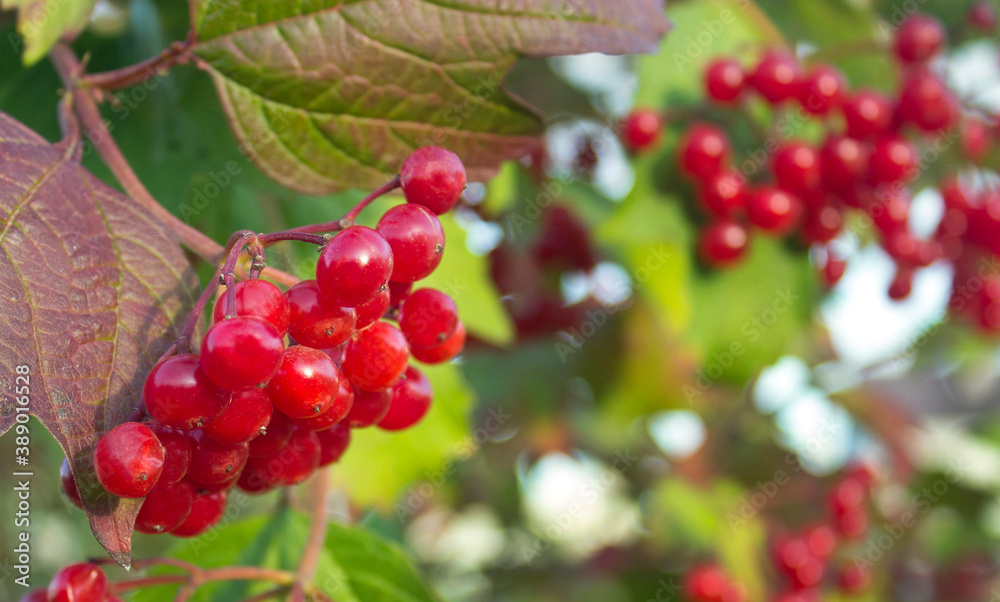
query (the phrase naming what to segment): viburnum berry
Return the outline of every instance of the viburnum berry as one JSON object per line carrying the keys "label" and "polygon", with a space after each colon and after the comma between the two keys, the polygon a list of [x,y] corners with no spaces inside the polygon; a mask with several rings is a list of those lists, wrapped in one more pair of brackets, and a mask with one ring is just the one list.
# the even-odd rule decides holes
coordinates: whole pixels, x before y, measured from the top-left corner
{"label": "viburnum berry", "polygon": [[729,582],[728,578],[721,569],[715,566],[702,566],[694,569],[687,575],[684,581],[684,590],[689,597],[698,602],[720,602]]}
{"label": "viburnum berry", "polygon": [[339,388],[332,405],[320,415],[303,418],[290,418],[291,422],[298,427],[315,431],[325,430],[342,421],[347,415],[354,403],[354,389],[347,378],[341,378]]}
{"label": "viburnum berry", "polygon": [[818,586],[823,580],[826,570],[826,565],[823,561],[812,556],[808,556],[801,565],[788,572],[789,579],[795,589],[809,589]]}
{"label": "viburnum berry", "polygon": [[801,105],[808,113],[816,115],[826,115],[841,105],[846,87],[843,75],[834,67],[827,65],[820,65],[815,68],[800,81],[797,93],[797,97]]}
{"label": "viburnum berry", "polygon": [[802,203],[796,195],[778,188],[764,187],[750,193],[747,202],[747,212],[750,222],[762,230],[771,234],[780,235],[785,233],[795,226],[803,210]]}
{"label": "viburnum berry", "polygon": [[203,427],[203,432],[209,437],[218,442],[226,444],[236,444],[245,443],[260,435],[270,421],[273,410],[273,405],[266,388],[262,387],[254,387],[239,391],[233,394],[229,407],[216,419]]}
{"label": "viburnum berry", "polygon": [[59,570],[48,585],[47,594],[49,602],[104,602],[109,595],[109,587],[107,578],[99,566],[88,563],[81,563],[67,566]]}
{"label": "viburnum berry", "polygon": [[351,428],[366,428],[378,423],[388,412],[392,399],[392,392],[390,388],[374,391],[356,390],[354,402],[350,411],[343,421]]}
{"label": "viburnum berry", "polygon": [[454,333],[443,343],[437,346],[424,349],[411,349],[412,356],[419,361],[426,364],[438,364],[450,361],[460,354],[464,347],[466,336],[466,330],[461,320],[459,320]]}
{"label": "viburnum berry", "polygon": [[701,258],[708,264],[717,267],[724,267],[732,264],[740,260],[746,252],[749,245],[749,235],[745,227],[735,221],[722,219],[708,225],[701,233],[699,245]]}
{"label": "viburnum berry", "polygon": [[958,103],[953,93],[937,75],[925,69],[916,69],[906,74],[900,89],[896,109],[896,117],[899,122],[912,124],[924,131],[931,132],[949,128],[955,123],[959,114]]}
{"label": "viburnum berry", "polygon": [[695,180],[704,181],[717,174],[727,165],[730,147],[728,139],[722,131],[712,126],[698,123],[692,126],[680,144],[679,156],[681,169]]}
{"label": "viburnum berry", "polygon": [[[278,331],[281,336],[287,333],[289,327],[290,311],[287,300],[283,292],[275,285],[267,281],[256,278],[236,282],[235,288],[235,310],[230,313],[231,317],[240,316],[257,316],[271,323]],[[226,304],[229,296],[224,288],[217,298],[213,313],[214,322],[221,322],[226,316]]]}
{"label": "viburnum berry", "polygon": [[544,213],[541,226],[534,243],[529,250],[541,265],[564,269],[590,271],[597,263],[597,255],[592,245],[589,227],[565,205],[552,205]]}
{"label": "viburnum berry", "polygon": [[69,465],[68,459],[64,458],[60,466],[60,479],[62,491],[68,501],[78,508],[83,509],[83,503],[74,478]]}
{"label": "viburnum berry", "polygon": [[122,498],[142,498],[157,484],[163,468],[165,452],[163,447],[153,432],[145,425],[134,422],[126,422],[115,427],[100,438],[94,450],[94,468],[101,485],[109,492]]}
{"label": "viburnum berry", "polygon": [[290,418],[306,418],[318,416],[332,407],[337,396],[342,374],[329,356],[322,351],[302,346],[294,346],[287,349],[278,370],[268,383],[268,391],[272,402],[277,409]]}
{"label": "viburnum berry", "polygon": [[399,326],[411,348],[421,349],[437,346],[443,343],[454,333],[458,323],[458,310],[453,298],[436,289],[424,288],[415,291],[404,301],[399,311]]}
{"label": "viburnum berry", "polygon": [[738,210],[743,209],[745,204],[745,194],[746,178],[738,172],[727,170],[710,177],[704,182],[700,189],[700,199],[707,210],[721,217],[730,217]]}
{"label": "viburnum berry", "polygon": [[390,300],[389,307],[398,308],[399,306],[411,292],[413,287],[413,283],[402,283],[390,281],[389,286]]}
{"label": "viburnum berry", "polygon": [[392,398],[388,412],[378,423],[378,427],[384,430],[394,431],[406,429],[414,425],[424,417],[429,409],[433,395],[431,384],[423,373],[410,365],[406,370],[403,380],[392,386]]}
{"label": "viburnum berry", "polygon": [[20,598],[19,602],[48,602],[49,599],[47,591],[43,589],[33,590],[28,592]]}
{"label": "viburnum berry", "polygon": [[278,475],[269,469],[270,457],[250,457],[237,482],[237,486],[242,490],[248,493],[257,495],[265,493],[275,488],[278,484],[277,480]]}
{"label": "viburnum berry", "polygon": [[344,424],[338,424],[327,429],[316,431],[316,436],[320,443],[321,449],[319,465],[321,467],[331,464],[339,460],[349,445],[351,437],[351,428]]}
{"label": "viburnum berry", "polygon": [[165,484],[158,484],[146,497],[135,520],[135,529],[141,533],[156,534],[167,532],[179,526],[190,514],[195,494],[194,486],[187,480],[175,483]]}
{"label": "viburnum berry", "polygon": [[824,188],[841,193],[853,190],[857,181],[863,176],[868,165],[869,153],[860,141],[848,137],[832,136],[827,138],[820,150],[821,177]]}
{"label": "viburnum berry", "polygon": [[798,93],[802,75],[798,64],[795,59],[782,52],[770,51],[765,53],[748,79],[751,86],[771,104],[778,104],[792,99]]}
{"label": "viburnum berry", "polygon": [[183,479],[186,474],[190,463],[192,452],[190,440],[183,432],[148,420],[146,424],[164,447],[165,455],[163,468],[157,485],[175,483]]}
{"label": "viburnum berry", "polygon": [[838,544],[836,534],[832,528],[825,524],[818,524],[808,528],[803,535],[803,539],[810,554],[819,559],[826,559],[832,556]]}
{"label": "viburnum berry", "polygon": [[980,119],[973,117],[968,117],[962,120],[961,129],[961,146],[964,156],[969,160],[977,164],[987,156],[990,151],[993,142],[991,134],[987,125]]}
{"label": "viburnum berry", "polygon": [[375,230],[388,244],[391,249],[393,258],[393,267],[390,279],[394,281],[413,282],[427,277],[437,268],[441,261],[445,246],[445,235],[439,219],[426,208],[420,205],[403,204],[393,207],[384,214],[377,224]]}
{"label": "viburnum berry", "polygon": [[772,161],[772,167],[776,181],[781,188],[800,195],[810,194],[818,188],[821,182],[821,171],[819,153],[807,144],[800,142],[791,142],[781,147],[775,154]]}
{"label": "viburnum berry", "polygon": [[832,287],[840,281],[846,271],[847,264],[844,259],[839,258],[828,255],[827,259],[822,272],[825,285],[828,287]]}
{"label": "viburnum berry", "polygon": [[850,563],[840,570],[837,577],[838,586],[842,592],[853,595],[863,594],[871,586],[871,573],[865,568],[854,563]]}
{"label": "viburnum berry", "polygon": [[266,383],[277,369],[284,350],[284,344],[281,334],[271,323],[256,316],[240,316],[217,323],[208,330],[202,342],[200,362],[205,374],[218,386],[229,391],[236,391]]}
{"label": "viburnum berry", "polygon": [[997,30],[998,17],[996,7],[988,0],[976,0],[970,7],[967,14],[967,21],[975,28],[984,33],[993,33]]}
{"label": "viburnum berry", "polygon": [[219,492],[195,495],[190,511],[186,519],[179,525],[169,532],[174,535],[180,537],[195,537],[205,532],[220,520],[225,510],[228,499],[228,491],[219,491]]}
{"label": "viburnum berry", "polygon": [[[343,372],[357,389],[365,391],[376,391],[390,387],[404,372],[409,354],[409,348],[406,339],[400,330],[385,322],[378,322],[356,333],[346,348],[343,363]],[[356,396],[355,407],[359,403]]]}
{"label": "viburnum berry", "polygon": [[440,147],[430,146],[415,149],[403,163],[400,173],[400,182],[407,202],[425,206],[435,214],[440,215],[450,210],[457,202],[466,186],[466,172],[461,160],[452,152]]}
{"label": "viburnum berry", "polygon": [[289,419],[279,412],[274,412],[266,428],[266,432],[250,441],[249,446],[249,455],[252,457],[267,457],[276,454],[287,442],[291,434],[293,426]]}
{"label": "viburnum berry", "polygon": [[895,301],[900,301],[909,297],[912,291],[914,274],[912,268],[899,266],[890,284],[888,291],[889,298]]}
{"label": "viburnum berry", "polygon": [[[390,288],[388,287],[380,292],[375,298],[370,301],[355,308],[356,314],[356,320],[355,329],[359,330],[367,327],[384,317],[390,306],[391,298]],[[390,282],[390,287],[394,283]]]}
{"label": "viburnum berry", "polygon": [[894,42],[894,50],[898,59],[905,63],[923,63],[928,61],[938,54],[943,48],[945,44],[945,31],[941,23],[935,18],[926,14],[917,13],[907,18],[898,28]]}
{"label": "viburnum berry", "polygon": [[322,297],[316,280],[305,280],[286,290],[286,295],[290,308],[290,324],[289,333],[292,339],[299,344],[318,349],[324,349],[334,347],[347,340],[356,327],[357,315],[355,308],[349,308],[326,302]]}
{"label": "viburnum berry", "polygon": [[917,158],[916,153],[911,144],[904,139],[896,136],[883,136],[876,141],[870,160],[870,176],[873,182],[880,184],[890,184],[904,181],[912,177],[917,167]]}
{"label": "viburnum berry", "polygon": [[354,307],[371,301],[387,284],[394,269],[394,257],[388,242],[376,231],[365,226],[356,225],[345,229],[328,242],[322,250],[316,270],[316,278],[321,294],[322,303],[333,306]]}
{"label": "viburnum berry", "polygon": [[859,90],[844,100],[841,108],[845,120],[847,136],[861,140],[878,136],[888,133],[892,125],[893,117],[893,107],[885,96],[878,92],[867,90]]}
{"label": "viburnum berry", "polygon": [[233,444],[220,443],[207,436],[204,432],[199,430],[189,433],[192,443],[193,455],[188,471],[187,478],[199,484],[212,485],[226,482],[234,478],[244,466],[249,454],[249,449],[247,443]]}
{"label": "viburnum berry", "polygon": [[192,430],[200,427],[221,415],[230,402],[231,394],[214,383],[202,369],[199,356],[192,354],[182,354],[167,358],[156,365],[148,375],[143,387],[143,398],[146,410],[154,420],[166,426],[183,430]]}
{"label": "viburnum berry", "polygon": [[723,58],[712,61],[705,70],[704,81],[707,96],[718,103],[729,103],[739,99],[743,91],[745,80],[744,74],[741,66],[735,59]]}
{"label": "viburnum berry", "polygon": [[273,470],[279,484],[286,486],[291,486],[305,481],[319,466],[321,454],[321,445],[315,432],[295,427],[293,430],[288,443],[269,463],[269,468]]}
{"label": "viburnum berry", "polygon": [[621,138],[627,148],[635,153],[647,150],[655,146],[659,141],[662,133],[663,125],[662,117],[657,111],[646,108],[637,108],[624,118],[621,127]]}
{"label": "viburnum berry", "polygon": [[828,205],[815,209],[810,209],[806,211],[801,231],[804,240],[809,243],[827,243],[834,239],[842,231],[843,221],[841,211],[834,207]]}

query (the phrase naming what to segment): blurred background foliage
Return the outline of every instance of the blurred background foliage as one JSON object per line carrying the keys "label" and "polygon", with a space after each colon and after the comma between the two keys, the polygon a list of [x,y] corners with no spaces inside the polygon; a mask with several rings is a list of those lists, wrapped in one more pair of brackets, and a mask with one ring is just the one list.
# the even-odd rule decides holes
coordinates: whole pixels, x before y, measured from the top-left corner
{"label": "blurred background foliage", "polygon": [[[950,273],[936,264],[919,273],[911,299],[894,305],[884,296],[892,266],[860,233],[851,240],[853,258],[845,278],[830,292],[821,287],[808,249],[794,242],[757,239],[747,262],[724,274],[705,269],[692,249],[698,220],[691,189],[675,169],[674,146],[690,120],[669,121],[665,145],[653,155],[630,159],[617,143],[613,122],[635,105],[687,111],[724,126],[737,148],[751,158],[758,142],[756,127],[780,118],[755,105],[743,113],[706,107],[701,99],[701,68],[713,57],[728,53],[749,64],[764,47],[786,45],[840,67],[853,85],[892,90],[896,77],[891,60],[879,47],[911,3],[941,18],[955,43],[950,66],[956,87],[968,84],[1000,110],[1000,56],[996,37],[975,36],[966,26],[967,0],[677,0],[667,8],[675,27],[656,55],[627,58],[589,56],[521,61],[507,85],[549,115],[548,153],[505,165],[494,180],[469,186],[466,206],[445,224],[450,246],[434,284],[456,299],[473,339],[460,362],[428,371],[436,391],[435,406],[420,427],[401,435],[359,432],[343,462],[332,469],[338,488],[330,509],[342,523],[362,524],[405,545],[442,598],[455,601],[678,600],[682,576],[700,561],[718,561],[759,600],[775,578],[768,559],[769,536],[823,519],[827,491],[845,471],[862,462],[876,474],[872,538],[877,538],[924,489],[947,477],[947,487],[874,564],[875,588],[855,600],[993,600],[1000,521],[1000,433],[996,342],[945,318]],[[117,141],[150,192],[167,208],[220,242],[236,229],[275,230],[339,216],[361,196],[361,190],[312,199],[285,191],[257,171],[236,149],[208,77],[189,66],[123,92],[104,112]],[[187,33],[186,2],[102,0],[88,29],[75,45],[94,72],[143,60]],[[100,553],[83,516],[60,498],[57,473],[61,452],[37,424],[33,460],[40,473],[32,498],[38,581],[68,562]],[[176,553],[205,565],[233,563],[236,547],[275,544],[259,561],[275,564],[306,535],[292,525],[267,540],[275,520],[294,523],[273,495],[250,501],[210,554],[137,534],[137,556]],[[47,61],[25,70],[15,49],[0,45],[0,108],[51,140],[58,140],[58,78]],[[316,262],[313,249],[289,246],[274,254],[276,266],[306,275]],[[813,141],[823,134],[814,123],[788,124],[795,137]],[[115,180],[92,153],[84,165],[113,186]],[[8,471],[14,441],[0,438],[0,464]],[[202,599],[230,600],[247,594],[211,590]],[[844,562],[868,553],[863,541],[845,552]],[[1,14],[0,37],[10,39],[12,16]],[[585,170],[580,165],[582,143],[593,150]],[[0,524],[0,541],[10,542],[9,520]],[[3,599],[15,595],[5,574]],[[170,598],[154,591],[142,600]]]}

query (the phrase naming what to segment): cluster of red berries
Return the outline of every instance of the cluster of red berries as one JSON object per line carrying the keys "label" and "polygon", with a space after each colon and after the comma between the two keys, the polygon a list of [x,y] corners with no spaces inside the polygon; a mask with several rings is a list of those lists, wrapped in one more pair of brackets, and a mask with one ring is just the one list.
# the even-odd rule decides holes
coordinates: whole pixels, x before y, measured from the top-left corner
{"label": "cluster of red berries", "polygon": [[28,593],[21,598],[21,602],[121,602],[121,599],[111,595],[111,589],[106,576],[98,565],[86,563],[80,563],[67,566],[58,571],[46,589],[35,590]]}
{"label": "cluster of red berries", "polygon": [[[430,275],[441,262],[446,237],[437,216],[454,207],[466,185],[465,169],[458,157],[445,149],[428,147],[415,150],[401,167],[400,182],[407,203],[389,208],[374,229],[353,224],[327,240],[321,251],[314,280],[303,281],[284,292],[270,282],[254,278],[241,281],[219,296],[199,354],[183,353],[163,359],[150,372],[141,391],[148,421],[123,423],[102,436],[94,451],[94,468],[102,486],[117,497],[145,499],[136,519],[136,531],[190,537],[201,533],[221,519],[232,486],[253,494],[302,482],[318,469],[338,460],[350,442],[351,430],[374,425],[393,432],[415,425],[428,411],[433,395],[427,378],[408,359],[434,364],[452,360],[464,347],[465,332],[452,297],[431,287],[412,290],[413,283]],[[64,462],[63,488],[74,504],[81,505],[75,482]]]}
{"label": "cluster of red berries", "polygon": [[[852,469],[838,480],[828,495],[828,516],[825,522],[812,525],[796,533],[784,533],[773,538],[771,558],[777,578],[779,592],[772,597],[773,602],[820,602],[822,587],[833,584],[843,594],[856,595],[866,592],[871,586],[871,572],[862,564],[845,561],[837,567],[831,566],[839,551],[851,543],[861,541],[868,532],[868,511],[873,475],[866,467],[860,466]],[[692,602],[741,602],[747,600],[746,590],[740,584],[732,581],[718,565],[709,564],[696,567],[685,577],[685,591]]]}
{"label": "cluster of red berries", "polygon": [[[916,13],[900,24],[893,41],[893,53],[900,67],[901,83],[893,98],[871,90],[849,90],[843,75],[830,65],[817,65],[807,71],[793,56],[770,50],[748,71],[732,57],[711,61],[704,73],[704,91],[710,102],[728,107],[756,97],[774,108],[800,107],[804,113],[826,124],[827,135],[818,145],[796,140],[763,142],[769,159],[759,181],[749,182],[758,166],[753,159],[745,162],[743,171],[733,166],[730,139],[719,127],[697,122],[685,134],[676,152],[680,170],[696,185],[698,202],[710,219],[700,233],[699,253],[708,266],[725,267],[737,264],[751,245],[751,228],[770,236],[781,237],[796,233],[804,245],[817,245],[825,250],[822,277],[830,287],[843,275],[846,263],[828,244],[841,233],[852,211],[858,211],[874,228],[880,244],[896,263],[896,273],[887,293],[896,301],[910,296],[914,271],[939,260],[972,263],[986,250],[997,253],[996,233],[1000,231],[1000,194],[989,192],[981,201],[949,206],[950,212],[932,238],[920,238],[909,228],[910,183],[923,168],[919,145],[928,142],[928,153],[940,153],[931,137],[960,126],[963,159],[979,166],[992,148],[996,133],[981,116],[963,115],[957,96],[928,63],[945,49],[945,29],[935,18]],[[650,150],[661,138],[662,117],[649,109],[637,109],[625,121],[620,132],[626,145],[634,151]]]}

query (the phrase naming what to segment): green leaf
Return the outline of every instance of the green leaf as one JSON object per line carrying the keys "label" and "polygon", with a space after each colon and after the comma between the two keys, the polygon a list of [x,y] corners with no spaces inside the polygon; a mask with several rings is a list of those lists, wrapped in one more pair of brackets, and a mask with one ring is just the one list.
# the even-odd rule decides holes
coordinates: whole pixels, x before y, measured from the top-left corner
{"label": "green leaf", "polygon": [[[422,582],[410,561],[399,547],[362,528],[329,524],[324,547],[319,556],[314,584],[326,594],[339,602],[369,602],[390,601],[433,602],[437,599]],[[300,561],[310,528],[309,517],[286,508],[272,517],[263,516],[226,524],[223,528],[214,529],[199,538],[180,542],[169,556],[206,568],[232,566],[251,566],[293,571]],[[273,588],[273,584],[237,581],[209,584],[199,589],[191,602],[228,602],[245,599]],[[134,602],[168,602],[174,599],[177,586],[140,589],[134,597]],[[156,570],[153,574],[164,574],[173,570]],[[236,505],[245,508],[245,504],[230,504],[230,513]]]}
{"label": "green leaf", "polygon": [[503,159],[520,157],[537,144],[542,122],[534,111],[504,90],[503,79],[520,55],[543,56],[589,52],[616,54],[652,51],[669,24],[663,14],[663,0],[619,0],[613,3],[557,4],[542,0],[505,4],[475,0],[394,2],[328,0],[305,3],[241,3],[228,0],[195,0],[196,52],[209,68],[232,128],[244,151],[271,177],[289,187],[306,193],[323,193],[346,186],[375,187],[394,174],[411,149],[433,143],[450,148],[462,157],[473,180],[488,178]]}
{"label": "green leaf", "polygon": [[[96,0],[0,0],[0,9],[8,10],[19,9],[17,30],[24,41],[23,61],[25,65],[31,65],[44,58],[55,43],[64,38],[71,39],[83,30],[88,22]],[[16,48],[20,45],[20,41],[12,38],[10,42]]]}
{"label": "green leaf", "polygon": [[375,428],[354,431],[349,451],[333,469],[333,478],[349,490],[353,501],[362,504],[378,503],[386,507],[399,497],[405,495],[405,488],[420,480],[437,481],[442,474],[454,467],[454,461],[466,458],[475,447],[470,439],[467,415],[472,405],[473,396],[458,367],[452,364],[437,366],[420,366],[432,384],[434,397],[429,413],[416,427],[400,432],[388,432]]}

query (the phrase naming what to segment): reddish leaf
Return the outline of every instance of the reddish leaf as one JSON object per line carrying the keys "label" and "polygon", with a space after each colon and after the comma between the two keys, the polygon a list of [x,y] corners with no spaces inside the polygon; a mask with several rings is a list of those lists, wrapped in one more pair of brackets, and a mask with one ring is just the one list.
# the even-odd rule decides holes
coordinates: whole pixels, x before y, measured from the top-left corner
{"label": "reddish leaf", "polygon": [[520,157],[536,144],[543,124],[536,112],[506,92],[501,84],[519,55],[548,56],[590,52],[617,54],[655,51],[660,37],[668,29],[663,0],[576,1],[530,0],[499,2],[492,0],[379,0],[304,2],[241,2],[230,0],[192,0],[199,42],[196,51],[213,76],[231,126],[245,153],[272,178],[291,188],[308,193],[322,193],[346,186],[375,187],[387,181],[414,147],[432,144],[446,146],[461,156],[473,180],[488,177],[502,160]]}
{"label": "reddish leaf", "polygon": [[[182,251],[153,216],[123,195],[104,185],[82,168],[70,148],[50,144],[8,116],[0,113],[0,298],[0,366],[4,366],[0,423],[0,435],[14,425],[17,402],[14,385],[15,366],[24,365],[30,369],[30,411],[55,437],[69,457],[95,536],[120,565],[130,563],[132,525],[140,502],[112,497],[99,486],[92,468],[92,450],[101,433],[124,421],[137,402],[145,374],[174,336],[174,320],[192,304],[196,278]],[[29,468],[56,474],[57,466]]]}

